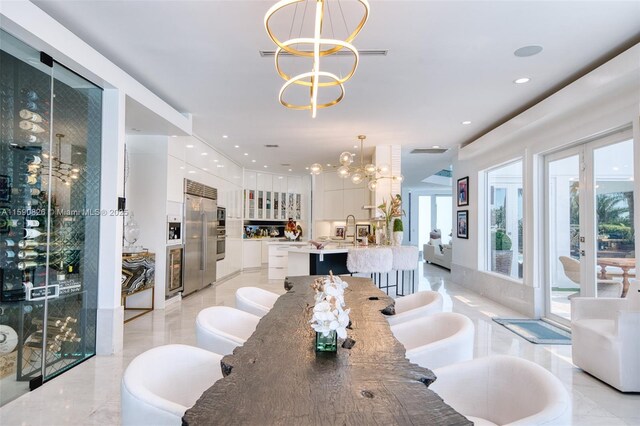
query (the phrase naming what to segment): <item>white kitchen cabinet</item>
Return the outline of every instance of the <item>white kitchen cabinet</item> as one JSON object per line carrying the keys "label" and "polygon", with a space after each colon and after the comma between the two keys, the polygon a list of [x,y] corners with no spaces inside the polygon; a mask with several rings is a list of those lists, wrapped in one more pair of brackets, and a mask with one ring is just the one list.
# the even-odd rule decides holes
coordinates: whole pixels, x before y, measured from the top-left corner
{"label": "white kitchen cabinet", "polygon": [[368,219],[370,214],[369,210],[363,210],[362,207],[369,204],[368,197],[370,191],[366,188],[355,188],[353,189],[346,189],[343,191],[344,201],[344,208],[343,212],[345,217],[350,214],[354,215],[356,219]]}
{"label": "white kitchen cabinet", "polygon": [[267,264],[269,260],[269,240],[262,240],[261,243],[261,263],[263,264]]}
{"label": "white kitchen cabinet", "polygon": [[272,191],[273,185],[273,181],[272,177],[273,175],[269,173],[261,173],[257,172],[256,175],[257,180],[256,185],[256,189],[259,190],[268,191]]}
{"label": "white kitchen cabinet", "polygon": [[325,191],[323,195],[323,215],[322,219],[329,220],[342,220],[345,218],[344,211],[344,198],[343,189],[337,190]]}
{"label": "white kitchen cabinet", "polygon": [[185,167],[185,162],[182,160],[168,154],[167,159],[167,201],[170,201],[182,203],[184,195],[183,183]]}
{"label": "white kitchen cabinet", "polygon": [[288,176],[287,179],[287,192],[290,193],[295,193],[300,194],[302,191],[302,177],[298,176]]}
{"label": "white kitchen cabinet", "polygon": [[260,239],[244,239],[243,242],[243,269],[260,268],[262,263],[262,247]]}
{"label": "white kitchen cabinet", "polygon": [[285,249],[291,246],[285,245],[277,244],[269,245],[268,258],[268,279],[284,279],[287,274],[287,265],[288,253]]}

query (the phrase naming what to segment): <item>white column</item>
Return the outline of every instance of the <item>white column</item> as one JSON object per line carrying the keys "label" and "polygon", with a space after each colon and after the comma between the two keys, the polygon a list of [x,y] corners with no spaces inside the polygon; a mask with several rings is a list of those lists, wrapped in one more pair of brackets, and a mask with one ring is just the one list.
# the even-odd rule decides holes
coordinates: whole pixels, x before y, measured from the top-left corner
{"label": "white column", "polygon": [[[98,355],[108,355],[122,351],[123,345],[123,318],[124,311],[120,301],[121,293],[122,237],[123,217],[114,215],[106,215],[101,217],[100,228],[100,247],[97,322],[97,334],[96,351]],[[123,195],[124,169],[125,113],[125,93],[116,89],[105,89],[103,95],[102,148],[101,188],[101,210],[112,211],[117,209],[117,198]]]}

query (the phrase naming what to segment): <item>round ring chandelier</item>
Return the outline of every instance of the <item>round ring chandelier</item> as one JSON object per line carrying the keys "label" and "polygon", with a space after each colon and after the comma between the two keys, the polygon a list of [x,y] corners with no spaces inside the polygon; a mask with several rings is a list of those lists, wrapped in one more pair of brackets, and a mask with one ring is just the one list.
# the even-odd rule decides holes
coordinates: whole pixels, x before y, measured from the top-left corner
{"label": "round ring chandelier", "polygon": [[[390,167],[385,164],[378,166],[371,163],[364,164],[364,155],[363,146],[366,135],[357,135],[360,142],[360,165],[353,165],[356,154],[346,151],[341,153],[339,157],[339,161],[341,165],[337,168],[337,172],[340,177],[345,179],[350,178],[353,184],[358,185],[366,181],[368,189],[372,191],[376,190],[379,180],[386,179],[390,179],[396,182],[401,183],[405,178],[401,175],[389,175]],[[322,164],[314,163],[309,168],[311,175],[319,175],[323,170]]]}
{"label": "round ring chandelier", "polygon": [[[351,43],[362,29],[368,20],[370,7],[367,0],[357,0],[364,8],[363,16],[353,31],[343,40],[322,37],[325,4],[330,0],[316,0],[314,27],[314,33],[312,38],[294,38],[283,41],[276,36],[270,25],[272,17],[284,8],[295,5],[297,13],[298,3],[305,3],[305,15],[306,13],[306,2],[311,0],[281,0],[272,6],[267,12],[264,18],[264,26],[271,40],[278,46],[275,55],[275,63],[276,71],[286,81],[279,93],[279,103],[288,108],[298,110],[311,110],[313,119],[317,116],[317,109],[330,107],[337,104],[344,98],[345,90],[343,84],[353,76],[359,63],[359,55],[357,50]],[[343,78],[330,72],[320,70],[320,58],[334,54],[344,49],[350,51],[353,55],[353,63],[349,72]],[[311,71],[292,76],[285,72],[280,64],[281,54],[285,52],[294,56],[312,58],[313,62]],[[294,85],[308,87],[310,99],[308,104],[296,104],[285,100],[285,92]],[[318,104],[318,89],[339,86],[339,94],[332,100]],[[301,49],[300,46],[309,46],[309,49]]]}

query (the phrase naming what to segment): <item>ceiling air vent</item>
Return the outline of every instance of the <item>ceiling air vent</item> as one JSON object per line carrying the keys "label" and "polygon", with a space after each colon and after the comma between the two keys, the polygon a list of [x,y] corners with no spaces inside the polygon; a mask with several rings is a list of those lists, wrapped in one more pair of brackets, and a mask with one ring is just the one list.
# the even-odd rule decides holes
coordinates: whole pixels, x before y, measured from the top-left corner
{"label": "ceiling air vent", "polygon": [[[388,49],[358,49],[359,56],[387,56],[388,52]],[[275,56],[275,50],[259,50],[260,57],[271,57]],[[330,55],[333,56],[350,56],[354,54],[351,51],[344,49]],[[294,56],[289,53],[283,51],[280,56]],[[309,51],[310,54],[313,54],[313,51]]]}
{"label": "ceiling air vent", "polygon": [[265,144],[267,145],[263,145],[267,148],[279,148],[279,145],[277,144]]}
{"label": "ceiling air vent", "polygon": [[445,152],[449,149],[443,148],[425,148],[421,149],[414,149],[409,153],[414,154],[440,154]]}

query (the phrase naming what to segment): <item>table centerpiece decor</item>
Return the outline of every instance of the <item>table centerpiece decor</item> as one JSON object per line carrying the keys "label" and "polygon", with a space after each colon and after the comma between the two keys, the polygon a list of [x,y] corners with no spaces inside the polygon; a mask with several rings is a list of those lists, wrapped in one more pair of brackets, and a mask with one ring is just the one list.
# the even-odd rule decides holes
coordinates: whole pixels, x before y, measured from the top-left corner
{"label": "table centerpiece decor", "polygon": [[350,309],[346,309],[344,298],[344,291],[348,284],[340,278],[334,275],[330,272],[329,276],[316,278],[311,286],[315,291],[315,304],[313,310],[313,315],[311,321],[312,327],[316,332],[316,339],[315,348],[316,352],[337,352],[337,338],[346,338],[347,334],[346,329],[349,324],[349,317]]}

